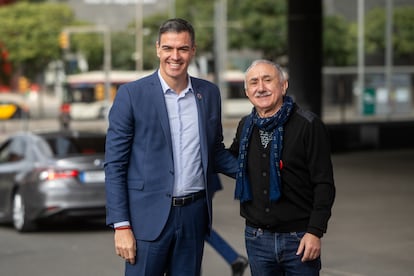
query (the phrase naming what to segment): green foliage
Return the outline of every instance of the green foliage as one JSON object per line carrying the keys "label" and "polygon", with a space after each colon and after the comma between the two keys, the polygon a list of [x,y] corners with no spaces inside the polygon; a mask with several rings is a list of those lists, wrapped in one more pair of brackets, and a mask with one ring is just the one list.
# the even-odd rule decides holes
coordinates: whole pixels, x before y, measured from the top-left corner
{"label": "green foliage", "polygon": [[103,66],[104,60],[103,61],[104,52],[104,48],[103,33],[75,33],[71,35],[71,39],[70,37],[71,43],[70,52],[75,53],[80,53],[86,58],[88,62],[89,70],[103,70]]}
{"label": "green foliage", "polygon": [[144,33],[143,45],[143,49],[144,55],[143,53],[144,60],[143,69],[154,69],[158,67],[158,59],[155,46],[158,39],[158,31],[161,24],[164,21],[169,17],[165,14],[158,14],[151,17],[145,18],[143,23]]}
{"label": "green foliage", "polygon": [[[402,64],[406,64],[406,60],[413,60],[414,38],[414,7],[410,6],[400,6],[395,8],[394,7],[392,37],[394,56],[394,63]],[[364,40],[365,48],[364,50],[367,57],[380,57],[384,55],[386,46],[386,12],[384,8],[377,7],[367,13],[365,17]],[[356,55],[357,35],[358,27],[356,22],[352,22],[349,26],[349,39],[355,50],[354,55]],[[356,58],[352,57],[351,60],[354,60],[355,65]]]}
{"label": "green foliage", "polygon": [[348,65],[355,64],[356,60],[356,33],[351,31],[352,30],[348,22],[341,16],[337,15],[324,17],[323,28],[323,48],[324,64],[331,66],[344,66]]}
{"label": "green foliage", "polygon": [[382,8],[375,8],[366,14],[365,19],[365,50],[367,54],[371,54],[376,52],[381,49],[385,49],[385,20],[386,22],[385,14],[385,10]]}
{"label": "green foliage", "polygon": [[111,37],[112,45],[111,49],[112,55],[112,68],[121,70],[135,70],[135,62],[133,58],[133,53],[135,49],[135,33],[131,34],[130,32],[115,32],[117,33],[112,33]]}
{"label": "green foliage", "polygon": [[[287,26],[286,19],[287,5],[286,0],[260,0],[250,1],[228,0],[227,3],[228,25],[228,37],[229,49],[245,49],[262,50],[264,58],[274,59],[287,53]],[[177,17],[181,17],[190,21],[194,26],[196,33],[197,46],[198,52],[210,53],[214,51],[214,5],[215,1],[176,0]]]}
{"label": "green foliage", "polygon": [[[50,61],[62,58],[62,53],[58,41],[59,34],[64,27],[86,23],[75,22],[74,14],[68,6],[62,4],[46,3],[42,1],[18,1],[18,3],[0,7],[0,42],[8,51],[14,69],[30,77],[42,72]],[[249,1],[227,0],[228,34],[228,50],[243,50],[248,49],[261,52],[263,57],[274,60],[287,54],[287,0],[261,0]],[[357,26],[355,22],[348,22],[341,16],[325,16],[324,20],[323,47],[325,64],[333,66],[355,65],[356,61],[357,33]],[[188,19],[195,27],[198,54],[210,54],[214,52],[214,13],[216,0],[209,1],[193,0],[175,0],[176,17]],[[414,6],[406,6],[394,8],[393,44],[395,58],[413,57],[414,41]],[[117,69],[135,69],[135,62],[132,57],[135,50],[135,21],[124,31],[111,33],[112,47],[112,68]],[[385,9],[377,8],[367,12],[365,19],[365,50],[367,55],[383,55],[385,48]],[[90,70],[102,69],[103,61],[103,43],[102,34],[70,34],[70,53],[80,52],[87,58]],[[158,66],[155,45],[160,24],[169,17],[166,13],[143,17],[143,45],[144,69],[153,69]]]}
{"label": "green foliage", "polygon": [[183,18],[191,22],[195,30],[196,35],[197,51],[200,53],[206,53],[213,52],[214,46],[214,5],[215,1],[205,1],[183,0],[176,0],[176,17]]}
{"label": "green foliage", "polygon": [[[395,57],[401,57],[413,54],[414,44],[414,6],[402,6],[394,8],[393,21],[393,44]],[[385,50],[385,33],[386,15],[385,9],[381,8],[377,8],[367,13],[365,20],[366,24],[365,25],[366,52],[369,54],[374,54],[383,53]]]}
{"label": "green foliage", "polygon": [[393,37],[394,45],[394,50],[398,56],[413,55],[414,45],[414,6],[407,6],[395,9],[394,18],[393,16],[394,24],[394,39]]}
{"label": "green foliage", "polygon": [[67,25],[74,20],[74,15],[70,8],[64,5],[44,3],[36,4],[31,4],[24,2],[5,6],[0,9],[0,36],[1,42],[9,52],[9,58],[15,68],[28,76],[33,76],[41,72],[49,62],[60,57],[60,50],[58,42],[58,37],[62,27]]}
{"label": "green foliage", "polygon": [[229,49],[250,49],[262,51],[264,58],[275,60],[279,57],[287,54],[287,4],[286,0],[262,0],[248,1],[228,0],[228,12],[229,22],[237,22],[238,28],[230,28],[228,33],[229,35]]}

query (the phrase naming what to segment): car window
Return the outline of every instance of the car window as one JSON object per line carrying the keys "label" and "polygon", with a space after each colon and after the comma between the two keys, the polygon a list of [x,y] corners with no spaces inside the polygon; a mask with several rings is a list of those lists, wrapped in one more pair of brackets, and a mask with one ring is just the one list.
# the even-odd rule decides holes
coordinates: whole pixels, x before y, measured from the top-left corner
{"label": "car window", "polygon": [[16,162],[21,160],[25,157],[26,149],[26,144],[24,140],[20,137],[16,137],[6,142],[0,150],[0,161],[1,163],[10,162]]}
{"label": "car window", "polygon": [[53,153],[51,148],[47,142],[43,139],[39,137],[38,139],[35,139],[36,147],[34,148],[38,149],[42,156],[48,157],[49,158],[54,156],[54,153]]}
{"label": "car window", "polygon": [[23,159],[25,155],[26,149],[26,144],[24,140],[20,137],[16,137],[16,139],[12,140],[11,144],[10,145],[9,157],[9,161],[18,161]]}
{"label": "car window", "polygon": [[5,142],[0,149],[0,163],[3,163],[8,162],[10,146],[10,140],[9,140]]}
{"label": "car window", "polygon": [[47,141],[53,152],[55,156],[59,157],[63,157],[71,155],[86,154],[103,154],[105,150],[105,136],[87,137],[70,137],[58,136],[60,137],[47,138]]}

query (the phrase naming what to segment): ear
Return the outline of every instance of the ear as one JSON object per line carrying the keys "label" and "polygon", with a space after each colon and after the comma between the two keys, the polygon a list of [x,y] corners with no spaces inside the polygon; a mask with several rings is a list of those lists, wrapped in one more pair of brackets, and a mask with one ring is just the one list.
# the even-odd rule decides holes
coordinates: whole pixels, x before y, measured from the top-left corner
{"label": "ear", "polygon": [[285,80],[285,81],[282,86],[283,91],[282,94],[284,97],[286,95],[288,87],[288,80]]}

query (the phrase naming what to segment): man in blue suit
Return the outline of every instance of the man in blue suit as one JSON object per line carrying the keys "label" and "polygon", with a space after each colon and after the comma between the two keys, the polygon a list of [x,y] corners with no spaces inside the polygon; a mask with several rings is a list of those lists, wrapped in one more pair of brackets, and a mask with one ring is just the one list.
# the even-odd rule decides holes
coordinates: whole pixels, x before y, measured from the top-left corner
{"label": "man in blue suit", "polygon": [[137,275],[160,276],[165,274],[173,276],[199,276],[204,245],[204,238],[211,226],[212,216],[211,202],[213,191],[209,184],[217,171],[234,177],[237,170],[237,161],[224,147],[222,134],[220,93],[217,86],[207,81],[188,76],[188,67],[196,51],[194,28],[184,19],[169,19],[160,26],[156,49],[160,62],[159,69],[151,75],[124,85],[119,88],[109,115],[109,125],[107,135],[105,165],[107,204],[107,224],[115,228],[115,249],[117,254],[126,260],[125,275]]}

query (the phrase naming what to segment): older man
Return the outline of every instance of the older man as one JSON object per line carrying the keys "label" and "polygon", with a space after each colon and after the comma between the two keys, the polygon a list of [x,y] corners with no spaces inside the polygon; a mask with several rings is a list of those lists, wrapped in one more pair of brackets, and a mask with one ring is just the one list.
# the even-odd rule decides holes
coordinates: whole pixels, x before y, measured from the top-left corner
{"label": "older man", "polygon": [[238,154],[239,170],[236,180],[235,197],[240,200],[240,214],[246,219],[245,240],[252,276],[281,275],[319,275],[320,267],[321,238],[326,231],[335,195],[335,191],[328,133],[322,121],[314,114],[299,107],[286,93],[288,87],[287,76],[278,65],[266,60],[256,60],[247,70],[245,76],[245,92],[254,107],[251,113],[240,121],[236,135],[230,149],[234,154]]}

